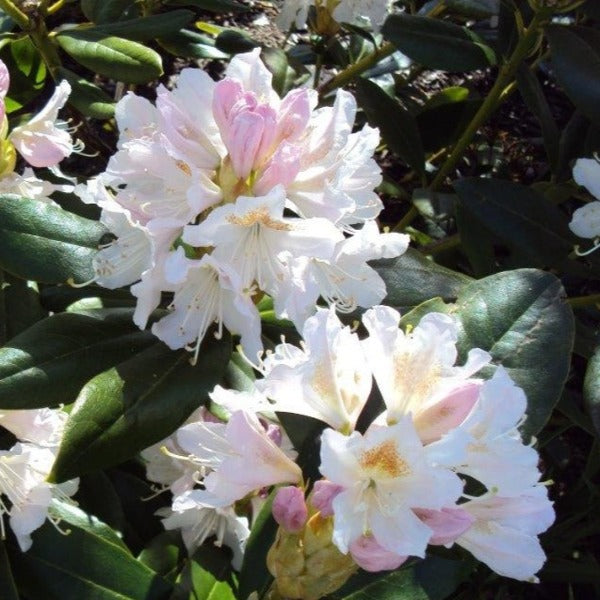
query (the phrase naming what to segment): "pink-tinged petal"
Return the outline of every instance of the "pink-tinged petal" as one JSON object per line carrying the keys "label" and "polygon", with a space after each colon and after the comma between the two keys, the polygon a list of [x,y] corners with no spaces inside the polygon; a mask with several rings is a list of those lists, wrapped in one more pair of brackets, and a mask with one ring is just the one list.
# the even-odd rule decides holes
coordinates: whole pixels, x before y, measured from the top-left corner
{"label": "pink-tinged petal", "polygon": [[228,130],[231,111],[234,106],[243,95],[243,89],[241,84],[237,81],[227,78],[216,84],[213,99],[213,112],[215,120],[221,132],[222,136],[225,142],[226,136],[225,132]]}
{"label": "pink-tinged petal", "polygon": [[439,440],[442,436],[462,423],[473,408],[478,398],[482,383],[475,381],[467,381],[453,390],[445,397],[435,404],[416,415],[414,420],[415,426],[424,445]]}
{"label": "pink-tinged petal", "polygon": [[277,523],[287,531],[291,533],[297,533],[301,531],[308,518],[308,510],[305,502],[303,490],[295,486],[287,486],[279,489],[276,494],[272,507],[273,516]]}
{"label": "pink-tinged petal", "polygon": [[27,162],[31,165],[39,168],[53,166],[57,164],[71,154],[73,146],[70,134],[66,131],[54,128],[54,131],[29,131],[22,128],[15,134],[16,128],[11,134],[10,138],[15,147]]}
{"label": "pink-tinged petal", "polygon": [[284,143],[277,148],[254,187],[254,192],[258,195],[265,195],[274,187],[279,184],[286,187],[295,179],[300,167],[300,148]]}
{"label": "pink-tinged petal", "polygon": [[475,521],[475,518],[462,508],[443,508],[442,510],[418,509],[414,509],[417,516],[429,527],[434,531],[429,543],[433,545],[448,545],[453,543],[457,538],[468,530]]}
{"label": "pink-tinged petal", "polygon": [[1,99],[5,98],[9,88],[10,84],[10,74],[7,67],[4,62],[0,58],[0,97]]}
{"label": "pink-tinged petal", "polygon": [[246,179],[249,175],[255,163],[261,143],[262,136],[265,128],[265,123],[263,117],[256,113],[246,111],[241,114],[236,116],[228,131],[229,139],[227,145],[229,150],[233,168],[240,179]]}
{"label": "pink-tinged petal", "polygon": [[376,572],[396,569],[400,566],[407,560],[408,556],[399,555],[382,548],[372,536],[365,536],[363,535],[350,545],[350,552],[354,561],[363,569],[370,572]]}
{"label": "pink-tinged petal", "polygon": [[[600,200],[600,164],[595,158],[579,158],[576,162],[573,168],[573,178],[578,185],[586,187],[589,192],[598,199]],[[584,237],[591,237],[589,236],[581,236]]]}
{"label": "pink-tinged petal", "polygon": [[336,496],[345,489],[341,486],[333,483],[327,480],[318,480],[314,485],[312,494],[310,500],[313,507],[320,511],[321,515],[324,517],[332,516],[333,512],[333,508],[332,503]]}
{"label": "pink-tinged petal", "polygon": [[277,139],[292,142],[298,139],[305,130],[309,121],[312,109],[311,94],[307,89],[297,90],[290,91],[282,101],[277,120]]}

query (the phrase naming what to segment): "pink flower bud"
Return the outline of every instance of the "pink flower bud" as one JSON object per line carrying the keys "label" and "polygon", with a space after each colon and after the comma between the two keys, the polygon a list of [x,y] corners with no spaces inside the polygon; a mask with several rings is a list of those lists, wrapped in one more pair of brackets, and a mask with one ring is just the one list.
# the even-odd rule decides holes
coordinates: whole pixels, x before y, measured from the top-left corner
{"label": "pink flower bud", "polygon": [[421,521],[433,530],[433,534],[428,543],[434,545],[450,545],[460,536],[471,527],[475,520],[475,518],[462,508],[444,508],[440,511],[427,509],[415,509],[415,512]]}
{"label": "pink flower bud", "polygon": [[315,482],[311,499],[311,503],[316,509],[320,511],[323,517],[327,517],[333,515],[332,503],[334,499],[344,488],[327,480],[323,479]]}
{"label": "pink flower bud", "polygon": [[8,91],[10,83],[10,75],[8,69],[5,64],[1,59],[0,61],[0,98],[3,99],[6,95]]}
{"label": "pink flower bud", "polygon": [[381,547],[373,537],[364,535],[352,542],[349,548],[351,554],[354,560],[360,567],[366,571],[373,572],[396,569],[405,562],[408,557],[395,554]]}
{"label": "pink flower bud", "polygon": [[279,525],[287,531],[291,533],[297,533],[301,531],[308,518],[308,510],[304,498],[304,491],[295,486],[285,486],[278,490],[272,505],[272,510],[273,516]]}

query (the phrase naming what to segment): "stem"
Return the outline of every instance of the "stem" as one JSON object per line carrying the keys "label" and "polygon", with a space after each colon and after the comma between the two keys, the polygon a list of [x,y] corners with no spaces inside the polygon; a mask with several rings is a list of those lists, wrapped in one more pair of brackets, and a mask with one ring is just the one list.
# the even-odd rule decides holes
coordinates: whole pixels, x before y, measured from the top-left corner
{"label": "stem", "polygon": [[592,295],[575,297],[568,298],[567,301],[571,306],[573,308],[580,308],[595,305],[600,303],[600,294],[596,294]]}
{"label": "stem", "polygon": [[460,245],[461,241],[460,234],[457,233],[438,241],[424,247],[420,250],[425,254],[430,255],[435,255],[439,253],[456,247]]}
{"label": "stem", "polygon": [[395,226],[392,231],[394,232],[398,232],[402,231],[417,217],[419,213],[415,206],[413,205],[400,221]]}
{"label": "stem", "polygon": [[488,95],[457,143],[449,156],[436,175],[430,187],[431,190],[438,190],[442,185],[447,175],[452,171],[463,155],[479,128],[491,115],[497,107],[502,96],[506,97],[508,92],[512,91],[509,87],[520,64],[526,59],[535,43],[539,32],[540,25],[546,20],[550,13],[546,9],[536,12],[529,26],[525,31],[508,61],[501,67],[494,85]]}
{"label": "stem", "polygon": [[43,59],[53,79],[56,80],[59,78],[59,70],[62,65],[57,49],[51,41],[44,21],[40,19],[37,24],[36,29],[30,33],[30,37]]}
{"label": "stem", "polygon": [[49,15],[53,14],[59,10],[64,6],[65,2],[65,0],[58,0],[47,9],[46,14]]}
{"label": "stem", "polygon": [[21,11],[11,0],[0,0],[0,7],[19,25],[21,29],[28,30],[30,26],[30,21],[26,14]]}

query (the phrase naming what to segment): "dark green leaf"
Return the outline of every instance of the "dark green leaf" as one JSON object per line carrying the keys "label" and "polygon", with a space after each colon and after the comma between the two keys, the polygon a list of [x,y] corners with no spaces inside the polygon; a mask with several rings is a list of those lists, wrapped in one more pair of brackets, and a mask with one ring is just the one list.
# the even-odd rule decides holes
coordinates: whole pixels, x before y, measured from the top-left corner
{"label": "dark green leaf", "polygon": [[74,59],[86,68],[105,76],[128,83],[145,83],[159,77],[163,72],[161,58],[159,54],[139,43],[121,38],[110,36],[97,32],[82,30],[67,30],[58,34],[55,38],[62,48]]}
{"label": "dark green leaf", "polygon": [[82,11],[87,18],[97,24],[110,23],[123,19],[138,16],[137,4],[136,0],[81,0],[81,7]]}
{"label": "dark green leaf", "polygon": [[233,0],[166,0],[165,4],[179,6],[192,6],[198,9],[217,13],[230,12],[244,12],[249,10],[249,8],[240,3]]}
{"label": "dark green leaf", "polygon": [[598,435],[600,435],[600,348],[599,346],[589,361],[586,370],[583,390],[586,406]]}
{"label": "dark green leaf", "polygon": [[113,365],[125,360],[157,341],[150,332],[139,331],[132,322],[132,310],[97,310],[83,314],[69,313],[57,314],[35,324],[31,328],[14,338],[4,347],[0,349],[0,407],[10,409],[33,408],[66,404],[73,402],[84,383],[92,377]]}
{"label": "dark green leaf", "polygon": [[266,557],[269,549],[274,541],[276,532],[278,527],[272,515],[272,504],[275,494],[274,490],[263,506],[260,512],[254,521],[251,532],[246,544],[243,562],[239,577],[238,598],[247,599],[252,592],[258,592],[258,597],[262,598],[274,579],[266,566]]}
{"label": "dark green leaf", "polygon": [[79,217],[60,208],[40,201],[22,198],[12,194],[0,196],[0,267],[21,278],[50,283],[63,283],[70,279],[80,282],[87,281],[93,277],[92,260],[96,253],[100,239],[106,233],[106,229],[100,223]]}
{"label": "dark green leaf", "polygon": [[558,167],[560,134],[541,86],[537,78],[528,65],[522,64],[517,73],[517,81],[520,92],[527,106],[532,113],[538,120],[541,126],[545,149],[547,154],[551,169],[555,174]]}
{"label": "dark green leaf", "polygon": [[423,147],[415,119],[409,112],[374,83],[365,79],[358,79],[356,83],[357,87],[357,99],[359,104],[364,110],[371,125],[379,128],[382,137],[389,149],[402,159],[410,166],[421,175],[425,174],[424,165],[425,159]]}
{"label": "dark green leaf", "polygon": [[261,52],[261,58],[273,76],[272,85],[276,92],[283,97],[292,88],[296,74],[294,70],[289,64],[288,57],[284,51],[278,48],[264,48]]}
{"label": "dark green leaf", "polygon": [[[527,435],[534,435],[543,427],[559,399],[568,372],[574,336],[574,321],[571,309],[565,300],[565,295],[560,281],[551,274],[532,269],[521,269],[494,275],[472,283],[462,290],[457,301],[458,316],[462,324],[462,332],[459,339],[459,347],[463,361],[470,348],[481,348],[491,353],[493,365],[503,365],[515,382],[525,390],[528,400],[527,419],[521,429]],[[487,369],[483,375],[491,375],[491,369]]]}
{"label": "dark green leaf", "polygon": [[78,475],[123,462],[145,448],[167,437],[197,408],[208,400],[208,394],[221,379],[231,353],[231,342],[229,338],[217,340],[208,335],[204,341],[198,365],[190,365],[190,354],[184,350],[174,351],[161,343],[157,343],[136,356],[97,376],[86,384],[79,395],[67,422],[62,442],[50,478],[55,481],[64,481]]}
{"label": "dark green leaf", "polygon": [[[457,211],[466,213],[478,221],[512,251],[510,266],[553,266],[566,260],[576,240],[570,231],[564,214],[543,195],[530,188],[504,180],[496,179],[466,178],[455,182],[454,186],[459,196]],[[471,240],[471,234],[478,234],[472,227],[460,228],[461,239],[469,256],[479,251],[476,239]]]}
{"label": "dark green leaf", "polygon": [[45,317],[47,313],[40,304],[40,297],[35,284],[13,276],[0,270],[0,346],[4,345],[10,339]]}
{"label": "dark green leaf", "polygon": [[361,571],[355,575],[339,590],[330,596],[331,600],[442,600],[448,597],[467,577],[473,565],[468,561],[451,560],[432,556],[409,566],[402,567],[396,571],[381,573],[368,573]]}
{"label": "dark green leaf", "polygon": [[261,45],[260,43],[254,40],[248,35],[241,31],[230,29],[222,31],[217,37],[216,42],[216,47],[220,50],[229,54],[235,54],[247,52]]}
{"label": "dark green leaf", "polygon": [[382,29],[383,36],[390,41],[402,52],[415,61],[428,68],[450,71],[467,71],[485,68],[495,64],[496,60],[492,49],[481,41],[472,31],[449,22],[427,17],[410,15],[401,13],[392,15],[387,19]]}
{"label": "dark green leaf", "polygon": [[390,306],[399,307],[410,307],[418,305],[425,301],[438,296],[447,300],[452,300],[456,298],[463,287],[471,281],[469,277],[436,264],[414,249],[409,248],[405,254],[395,259],[383,259],[370,263],[376,270],[386,283],[387,293],[384,303]]}
{"label": "dark green leaf", "polygon": [[131,40],[140,41],[147,41],[155,38],[174,34],[180,30],[186,25],[191,22],[194,17],[194,12],[187,10],[174,10],[170,12],[108,23],[94,27],[80,30],[89,33],[100,34],[106,36],[114,36]]}
{"label": "dark green leaf", "polygon": [[150,542],[138,556],[138,560],[149,568],[170,580],[173,575],[176,575],[181,563],[187,556],[187,552],[182,544],[180,531],[164,531],[150,541]]}
{"label": "dark green leaf", "polygon": [[598,108],[600,104],[600,31],[594,29],[581,27],[568,27],[560,25],[551,25],[546,28],[546,32],[550,45],[553,66],[556,76],[566,93],[580,111],[595,123],[600,125],[600,112]]}
{"label": "dark green leaf", "polygon": [[61,528],[69,531],[66,536],[48,522],[33,534],[34,541],[31,549],[25,553],[16,548],[11,548],[15,578],[19,588],[29,598],[49,600],[62,600],[69,598],[104,600],[166,600],[172,588],[168,583],[133,557],[115,534],[105,525],[75,508],[57,505],[62,522]]}
{"label": "dark green leaf", "polygon": [[488,18],[494,15],[497,15],[499,11],[499,4],[497,0],[446,0],[446,4],[449,10],[465,16],[476,18]]}
{"label": "dark green leaf", "polygon": [[80,478],[79,488],[75,498],[78,502],[78,506],[88,514],[93,515],[115,530],[121,532],[125,531],[126,525],[126,521],[120,499],[107,475],[101,471],[97,471],[86,475]]}
{"label": "dark green leaf", "polygon": [[0,539],[0,590],[2,590],[2,600],[19,600],[19,596],[14,581],[8,556],[5,547],[5,542]]}
{"label": "dark green leaf", "polygon": [[163,37],[157,40],[161,46],[173,55],[196,59],[205,58],[212,58],[217,59],[228,58],[227,54],[217,49],[214,44],[214,40],[209,36],[196,32],[184,29],[172,35]]}
{"label": "dark green leaf", "polygon": [[61,67],[59,71],[61,78],[67,79],[71,85],[72,91],[68,101],[83,114],[90,117],[101,119],[108,119],[114,117],[115,105],[114,100],[109,96],[99,87],[69,70],[65,68]]}

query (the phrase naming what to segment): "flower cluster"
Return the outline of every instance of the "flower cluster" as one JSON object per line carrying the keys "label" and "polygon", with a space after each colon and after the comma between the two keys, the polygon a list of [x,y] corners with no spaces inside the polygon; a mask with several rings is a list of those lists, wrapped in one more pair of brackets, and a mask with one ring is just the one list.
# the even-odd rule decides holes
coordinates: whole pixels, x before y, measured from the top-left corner
{"label": "flower cluster", "polygon": [[16,165],[17,151],[27,163],[33,167],[54,167],[66,157],[79,148],[79,143],[73,143],[67,124],[58,120],[58,112],[65,104],[72,89],[67,81],[61,82],[46,105],[25,124],[15,127],[9,132],[5,106],[5,100],[10,84],[10,76],[6,66],[0,59],[0,193],[15,193],[21,196],[51,203],[49,195],[56,191],[71,191],[73,186],[60,186],[38,178],[30,167],[24,169],[23,174],[19,174],[14,171]]}
{"label": "flower cluster", "polygon": [[379,140],[378,131],[368,126],[352,133],[357,104],[351,94],[339,90],[333,106],[316,109],[316,91],[295,89],[281,99],[271,88],[271,76],[256,51],[236,56],[227,68],[224,79],[216,83],[200,69],[186,69],[180,75],[174,91],[159,86],[156,105],[130,92],[115,108],[120,134],[117,153],[110,159],[106,172],[79,189],[82,199],[100,205],[103,222],[117,239],[100,250],[95,260],[96,283],[112,289],[130,284],[137,301],[134,321],[142,328],[166,291],[174,294],[170,313],[152,327],[153,332],[173,349],[195,343],[196,356],[205,333],[213,322],[240,336],[245,351],[253,356],[262,349],[260,317],[254,301],[265,293],[273,298],[276,316],[292,320],[299,328],[314,311],[319,296],[341,311],[376,305],[386,295],[385,283],[366,261],[397,256],[406,251],[408,236],[379,233],[375,220],[383,205],[373,190],[381,181],[380,171],[372,157]]}
{"label": "flower cluster", "polygon": [[59,484],[48,483],[46,479],[52,468],[62,436],[67,416],[62,410],[44,408],[29,410],[12,410],[0,411],[0,426],[13,434],[19,440],[8,450],[0,449],[0,533],[3,540],[5,535],[4,514],[8,515],[10,525],[22,550],[27,551],[32,545],[31,533],[41,527],[48,517],[53,523],[52,510],[52,503],[54,499],[64,500],[76,493],[78,486],[78,478]]}
{"label": "flower cluster", "polygon": [[[333,310],[321,309],[304,323],[302,347],[282,342],[256,366],[262,374],[252,391],[238,392],[217,387],[210,398],[231,416],[226,424],[204,413],[177,431],[165,453],[175,469],[168,478],[158,474],[160,462],[149,461],[149,477],[170,485],[176,498],[172,511],[191,506],[176,499],[183,497],[211,510],[233,510],[263,496],[266,489],[282,483],[273,504],[274,517],[294,541],[306,535],[305,528],[323,533],[330,522],[330,542],[335,548],[335,562],[343,555],[351,556],[354,563],[371,572],[396,568],[410,556],[425,557],[428,545],[460,545],[499,574],[532,582],[546,559],[537,536],[553,523],[554,512],[539,474],[537,452],[522,441],[518,428],[525,418],[526,396],[501,366],[488,381],[473,376],[492,360],[484,350],[471,349],[463,366],[456,365],[458,328],[456,321],[446,314],[430,313],[406,333],[399,327],[400,315],[393,309],[379,305],[365,312],[362,322],[369,336],[362,340],[340,321]],[[315,483],[307,499],[301,471],[295,463],[286,437],[273,413],[289,412],[311,416],[328,424],[321,436],[320,469],[323,478]],[[386,407],[362,434],[355,428],[370,395],[374,377]],[[285,559],[278,555],[292,544],[282,532],[269,556],[277,579],[285,580]],[[296,559],[303,543],[293,547]]]}
{"label": "flower cluster", "polygon": [[593,240],[593,245],[591,249],[583,252],[577,251],[579,255],[585,255],[595,251],[600,244],[600,162],[593,158],[582,158],[577,160],[573,169],[573,176],[576,183],[586,188],[597,200],[593,201],[578,209],[574,212],[569,226],[575,235],[584,238],[588,238]]}

